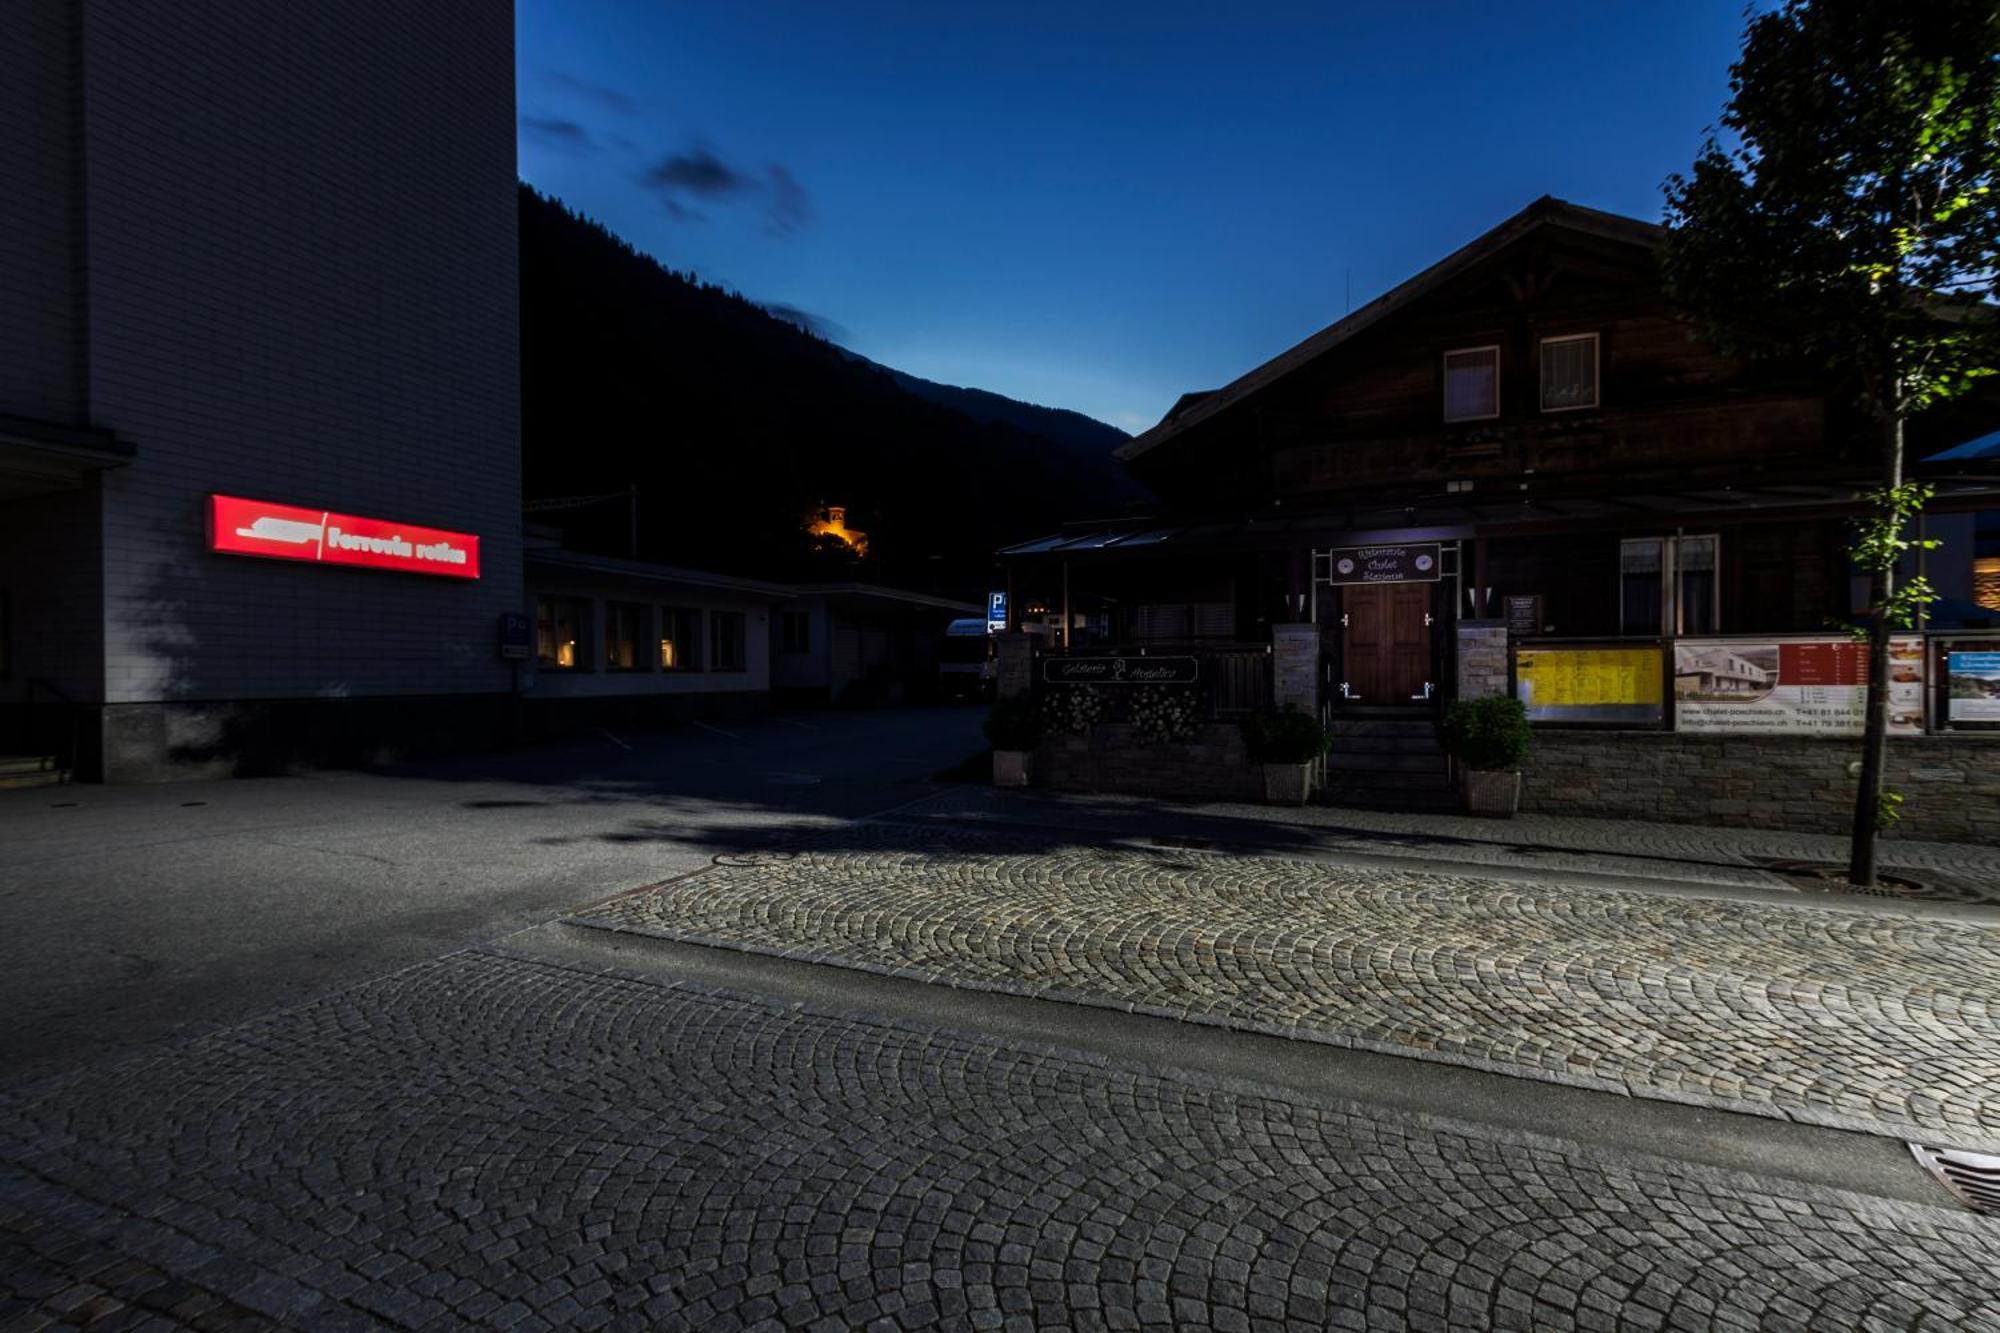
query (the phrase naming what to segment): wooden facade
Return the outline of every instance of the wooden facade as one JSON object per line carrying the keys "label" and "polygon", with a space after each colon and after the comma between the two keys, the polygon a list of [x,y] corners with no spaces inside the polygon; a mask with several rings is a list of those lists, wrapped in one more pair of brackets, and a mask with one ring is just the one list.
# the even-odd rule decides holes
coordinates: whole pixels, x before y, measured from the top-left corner
{"label": "wooden facade", "polygon": [[[1659,227],[1545,198],[1413,279],[1219,390],[1185,395],[1164,420],[1119,451],[1127,466],[1164,501],[1166,513],[1125,524],[1089,525],[1003,553],[1018,590],[1048,601],[1061,585],[1112,607],[1110,638],[1143,643],[1163,625],[1186,624],[1191,639],[1222,638],[1216,607],[1231,607],[1227,638],[1268,643],[1271,624],[1312,619],[1322,625],[1336,698],[1427,702],[1450,690],[1450,623],[1534,612],[1533,633],[1568,637],[1819,631],[1857,610],[1846,548],[1858,490],[1872,483],[1877,437],[1840,392],[1803,367],[1730,360],[1702,342],[1662,290]],[[1315,563],[1315,552],[1410,542],[1437,546],[1439,566],[1401,591],[1343,587]],[[1942,508],[1996,505],[1992,488],[1939,502]]]}

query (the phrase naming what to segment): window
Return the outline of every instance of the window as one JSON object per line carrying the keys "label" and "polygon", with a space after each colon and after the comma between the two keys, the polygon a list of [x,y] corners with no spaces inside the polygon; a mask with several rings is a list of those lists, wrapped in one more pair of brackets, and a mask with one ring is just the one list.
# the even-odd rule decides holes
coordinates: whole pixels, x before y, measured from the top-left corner
{"label": "window", "polygon": [[1444,356],[1444,419],[1448,422],[1488,419],[1499,416],[1499,348],[1494,346],[1447,351]]}
{"label": "window", "polygon": [[678,671],[697,671],[701,669],[700,612],[676,608],[662,608],[658,664],[661,670]]}
{"label": "window", "polygon": [[642,647],[645,637],[645,609],[639,605],[610,602],[605,605],[605,665],[607,670],[624,671],[644,670],[646,665]]}
{"label": "window", "polygon": [[551,670],[583,670],[587,665],[580,654],[578,645],[585,641],[590,605],[585,598],[546,596],[537,598],[537,663],[540,668]]}
{"label": "window", "polygon": [[2000,612],[2000,556],[1975,557],[1973,564],[1973,600],[1979,607]]}
{"label": "window", "polygon": [[745,652],[745,618],[743,613],[718,611],[711,615],[711,669],[717,671],[742,671],[746,669]]}
{"label": "window", "polygon": [[786,653],[803,653],[810,650],[810,613],[803,611],[785,611],[780,613],[779,629],[780,651]]}
{"label": "window", "polygon": [[1540,344],[1540,405],[1544,413],[1598,407],[1599,335],[1593,334],[1543,339]]}
{"label": "window", "polygon": [[1662,634],[1707,635],[1719,630],[1718,537],[1706,535],[1628,539],[1620,544],[1620,634],[1642,636]]}

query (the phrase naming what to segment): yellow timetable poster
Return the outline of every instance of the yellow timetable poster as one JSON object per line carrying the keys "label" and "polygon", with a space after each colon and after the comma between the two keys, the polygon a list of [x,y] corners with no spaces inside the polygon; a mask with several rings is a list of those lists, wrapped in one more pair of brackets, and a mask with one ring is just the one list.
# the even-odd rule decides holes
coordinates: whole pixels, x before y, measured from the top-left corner
{"label": "yellow timetable poster", "polygon": [[1641,720],[1660,716],[1663,694],[1662,653],[1657,647],[1640,648],[1569,648],[1525,649],[1518,651],[1516,667],[1517,691],[1532,717],[1541,720]]}

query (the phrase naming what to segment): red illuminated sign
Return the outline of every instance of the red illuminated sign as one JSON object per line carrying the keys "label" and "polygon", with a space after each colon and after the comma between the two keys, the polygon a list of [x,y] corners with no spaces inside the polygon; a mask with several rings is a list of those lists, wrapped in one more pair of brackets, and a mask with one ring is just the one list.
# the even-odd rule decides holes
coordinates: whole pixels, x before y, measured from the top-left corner
{"label": "red illuminated sign", "polygon": [[210,550],[226,553],[472,579],[479,578],[479,539],[476,535],[269,502],[213,494],[209,497],[208,532]]}

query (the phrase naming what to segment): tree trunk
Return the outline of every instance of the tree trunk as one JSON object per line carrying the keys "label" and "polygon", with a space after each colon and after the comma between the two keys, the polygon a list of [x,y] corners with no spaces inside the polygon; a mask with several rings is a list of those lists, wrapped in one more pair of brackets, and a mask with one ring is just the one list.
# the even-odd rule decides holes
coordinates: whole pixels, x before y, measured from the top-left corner
{"label": "tree trunk", "polygon": [[[1856,790],[1848,879],[1855,886],[1874,886],[1877,881],[1877,836],[1884,775],[1889,707],[1890,647],[1889,603],[1894,589],[1895,568],[1891,565],[1871,572],[1868,680],[1861,770]],[[1892,489],[1902,484],[1903,426],[1900,392],[1894,410],[1884,424],[1884,484]]]}

